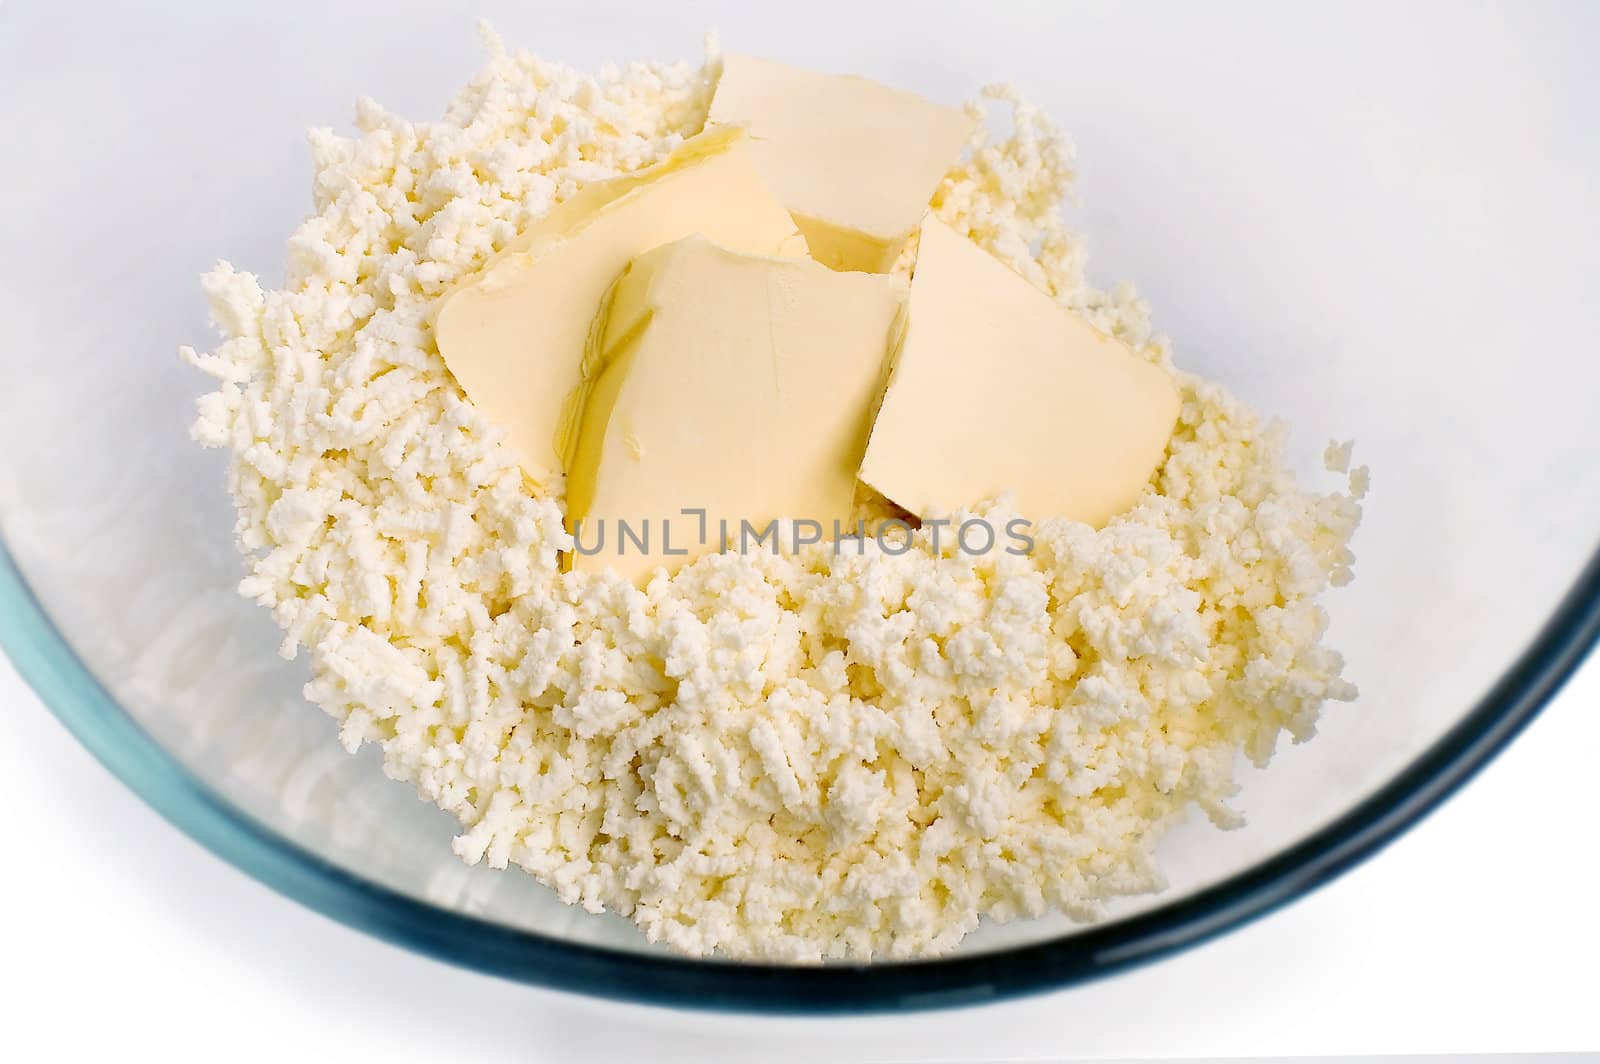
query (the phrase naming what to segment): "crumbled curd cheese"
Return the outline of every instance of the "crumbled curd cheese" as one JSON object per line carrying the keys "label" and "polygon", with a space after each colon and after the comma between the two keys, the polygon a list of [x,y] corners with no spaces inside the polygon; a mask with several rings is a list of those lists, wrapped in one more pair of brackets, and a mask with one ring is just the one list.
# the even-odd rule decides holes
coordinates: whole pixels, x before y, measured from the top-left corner
{"label": "crumbled curd cheese", "polygon": [[[589,77],[490,40],[491,60],[436,123],[413,124],[362,101],[353,139],[313,131],[315,214],[291,237],[288,277],[277,291],[222,263],[203,282],[224,341],[212,354],[183,353],[219,385],[200,400],[195,438],[232,452],[229,482],[249,571],[240,591],[274,612],[289,656],[308,649],[314,674],[306,695],[341,721],[344,746],[379,743],[388,771],[461,820],[455,851],[466,861],[522,866],[571,903],[630,914],[650,939],[687,953],[800,961],[921,955],[952,949],[985,916],[1003,921],[1057,910],[1091,920],[1104,900],[1161,886],[1151,851],[1162,830],[1192,802],[1228,826],[1237,752],[1265,763],[1281,733],[1309,738],[1324,701],[1354,698],[1337,653],[1320,644],[1327,618],[1316,596],[1348,579],[1365,469],[1349,474],[1351,494],[1303,490],[1284,466],[1282,435],[1216,385],[1178,373],[1184,401],[1166,459],[1139,503],[1098,531],[1058,519],[1037,524],[1033,554],[963,555],[946,534],[936,554],[925,530],[906,553],[814,547],[792,556],[715,554],[640,588],[610,574],[561,573],[562,498],[531,493],[499,431],[467,402],[438,357],[429,325],[443,290],[584,183],[648,166],[702,126],[717,66],[639,64]],[[1084,284],[1082,247],[1057,210],[1071,188],[1072,149],[1046,118],[1005,87],[983,95],[1011,112],[1008,136],[981,133],[933,197],[935,212],[1049,293],[1168,367],[1169,352],[1129,288],[1102,294]],[[975,509],[999,524],[1011,516],[1004,499]],[[1327,464],[1348,470],[1348,448],[1334,447]]]}

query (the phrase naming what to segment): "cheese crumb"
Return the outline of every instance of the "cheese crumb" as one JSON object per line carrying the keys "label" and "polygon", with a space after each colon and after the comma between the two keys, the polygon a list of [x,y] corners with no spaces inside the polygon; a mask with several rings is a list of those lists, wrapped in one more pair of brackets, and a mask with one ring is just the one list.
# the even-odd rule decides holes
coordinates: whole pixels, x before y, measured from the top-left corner
{"label": "cheese crumb", "polygon": [[[1032,554],[968,556],[918,530],[909,549],[707,556],[640,589],[613,574],[561,573],[557,553],[570,548],[560,493],[532,494],[502,433],[468,402],[439,357],[430,325],[443,293],[579,188],[659,161],[704,124],[716,66],[637,64],[591,77],[491,41],[489,62],[434,123],[413,123],[363,101],[353,138],[312,131],[314,215],[290,237],[288,275],[276,290],[223,262],[203,280],[222,346],[184,357],[218,382],[199,402],[195,439],[231,451],[229,483],[248,572],[239,590],[274,613],[290,655],[304,647],[314,672],[305,694],[341,722],[343,745],[379,744],[387,772],[460,819],[455,851],[466,861],[525,868],[570,903],[629,914],[651,940],[682,952],[798,962],[941,954],[979,924],[1057,911],[1092,920],[1107,899],[1160,887],[1152,846],[1191,803],[1228,826],[1237,752],[1265,764],[1280,737],[1309,738],[1324,702],[1355,698],[1337,653],[1323,646],[1322,591],[1347,580],[1365,470],[1350,475],[1350,492],[1316,493],[1298,485],[1283,463],[1284,436],[1215,384],[1175,371],[1183,402],[1163,464],[1136,505],[1099,529],[1059,519],[1038,524]],[[1006,136],[979,132],[933,196],[935,213],[1058,300],[1168,369],[1169,347],[1130,288],[1100,293],[1084,283],[1082,245],[1057,210],[1071,190],[1071,145],[1012,89],[992,88],[969,110],[1009,109]],[[999,525],[1012,516],[1003,498],[973,510]]]}
{"label": "cheese crumb", "polygon": [[1331,440],[1324,452],[1324,467],[1331,472],[1345,473],[1349,471],[1354,445],[1353,441],[1346,441],[1342,443]]}

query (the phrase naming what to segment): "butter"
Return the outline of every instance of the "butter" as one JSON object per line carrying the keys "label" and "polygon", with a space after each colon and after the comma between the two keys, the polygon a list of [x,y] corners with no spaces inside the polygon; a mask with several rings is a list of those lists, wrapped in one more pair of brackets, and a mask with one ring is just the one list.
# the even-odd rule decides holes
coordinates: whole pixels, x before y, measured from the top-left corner
{"label": "butter", "polygon": [[580,382],[580,366],[589,325],[609,284],[635,255],[698,232],[731,248],[760,255],[801,256],[807,251],[795,224],[762,177],[743,131],[728,127],[690,138],[666,159],[638,173],[587,187],[546,215],[499,254],[477,275],[464,281],[446,296],[434,324],[435,336],[442,359],[471,400],[492,421],[506,428],[524,470],[535,482],[547,485],[561,469],[556,441],[564,400]]}
{"label": "butter", "polygon": [[725,546],[771,550],[741,536],[745,521],[756,534],[778,517],[817,522],[815,537],[832,539],[835,521],[849,528],[855,479],[900,318],[903,288],[889,276],[833,272],[811,261],[740,255],[697,236],[643,254],[615,281],[591,330],[574,430],[567,435],[569,528],[578,540],[570,562],[577,571],[610,568],[635,581],[662,565],[670,569]]}
{"label": "butter", "polygon": [[776,193],[788,205],[816,260],[836,270],[884,271],[892,265],[910,232],[916,227],[942,177],[957,160],[974,127],[967,113],[863,78],[822,74],[739,54],[727,54],[710,109],[708,127],[741,124],[749,128],[757,161]]}
{"label": "butter", "polygon": [[1180,396],[1169,374],[1061,306],[977,246],[930,216],[924,223],[909,299],[907,327],[859,474],[864,481],[901,506],[919,515],[956,509],[1011,491],[1018,511],[1034,519],[1063,516],[1099,526],[1135,503],[1163,456],[1179,410]]}

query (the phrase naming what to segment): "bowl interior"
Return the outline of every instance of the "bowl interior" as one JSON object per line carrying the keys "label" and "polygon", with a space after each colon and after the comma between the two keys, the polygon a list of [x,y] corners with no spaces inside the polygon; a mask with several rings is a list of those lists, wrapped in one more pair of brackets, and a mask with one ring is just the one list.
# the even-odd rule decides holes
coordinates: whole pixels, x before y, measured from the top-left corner
{"label": "bowl interior", "polygon": [[[1318,459],[1328,438],[1352,438],[1374,474],[1353,585],[1330,596],[1331,644],[1344,652],[1361,700],[1329,707],[1315,742],[1282,750],[1268,772],[1246,771],[1237,804],[1249,826],[1223,834],[1195,815],[1163,843],[1171,891],[1116,906],[1119,916],[1168,903],[1284,850],[1383,786],[1457,723],[1529,643],[1596,548],[1600,485],[1586,418],[1600,387],[1600,307],[1584,284],[1600,275],[1600,213],[1589,209],[1600,141],[1588,112],[1594,89],[1574,28],[1538,11],[1519,17],[1419,6],[1390,11],[1375,38],[1369,11],[1351,7],[1049,7],[814,4],[796,21],[762,5],[590,3],[482,6],[510,44],[590,68],[615,59],[697,57],[703,29],[717,27],[726,46],[827,69],[852,70],[954,102],[991,80],[1012,80],[1075,136],[1094,280],[1136,282],[1185,367],[1215,378],[1292,426],[1291,453],[1301,475],[1333,488]],[[211,790],[311,854],[436,907],[574,942],[653,952],[628,921],[567,908],[525,874],[464,867],[449,853],[454,821],[383,776],[375,751],[344,755],[333,723],[301,698],[304,664],[280,659],[271,618],[240,598],[223,459],[188,442],[192,400],[207,384],[175,358],[177,344],[212,344],[195,278],[221,256],[272,281],[283,271],[285,237],[310,207],[305,126],[343,126],[363,93],[412,118],[433,117],[480,62],[472,26],[456,9],[435,4],[327,5],[293,1],[259,9],[165,3],[109,8],[88,22],[43,2],[0,10],[0,106],[11,164],[0,168],[4,387],[0,393],[0,531],[23,576],[83,661],[136,721]],[[985,928],[960,948],[975,954],[1075,933],[1063,919]]]}

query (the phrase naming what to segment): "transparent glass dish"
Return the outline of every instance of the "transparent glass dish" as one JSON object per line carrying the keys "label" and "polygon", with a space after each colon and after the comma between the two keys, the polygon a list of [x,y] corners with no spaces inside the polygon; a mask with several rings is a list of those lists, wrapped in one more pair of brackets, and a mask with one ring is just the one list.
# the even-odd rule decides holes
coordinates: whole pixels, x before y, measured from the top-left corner
{"label": "transparent glass dish", "polygon": [[1015,82],[1076,136],[1093,278],[1136,281],[1184,366],[1221,380],[1260,409],[1290,421],[1296,469],[1315,479],[1324,442],[1350,436],[1374,474],[1353,585],[1327,600],[1361,700],[1329,707],[1318,737],[1243,775],[1244,829],[1221,833],[1195,815],[1162,844],[1170,890],[1116,906],[1111,920],[1088,928],[1048,919],[981,929],[950,958],[914,963],[787,968],[680,959],[648,945],[627,920],[567,908],[525,874],[464,867],[449,852],[455,822],[384,776],[374,751],[345,756],[330,721],[301,698],[304,664],[280,660],[270,617],[241,598],[221,457],[188,442],[191,403],[207,384],[175,359],[176,345],[211,343],[196,277],[220,256],[271,279],[282,271],[285,238],[310,205],[303,127],[341,124],[360,94],[409,116],[432,117],[479,63],[473,29],[454,8],[432,4],[108,7],[92,17],[41,3],[0,7],[0,116],[5,126],[0,427],[0,643],[51,708],[133,790],[209,848],[310,908],[439,958],[538,984],[638,1000],[720,1008],[857,1010],[966,1003],[1067,984],[1158,957],[1229,929],[1324,882],[1389,842],[1506,744],[1584,655],[1600,627],[1600,479],[1588,420],[1600,390],[1599,215],[1591,206],[1600,145],[1588,108],[1596,86],[1581,45],[1599,28],[1593,8],[1507,13],[1384,7],[1381,39],[1362,6],[1061,7],[816,4],[784,17],[766,5],[592,3],[515,5],[488,14],[509,43],[585,67],[634,58],[697,57],[702,30],[715,26],[728,46],[826,69],[849,69],[951,101],[998,77]]}

